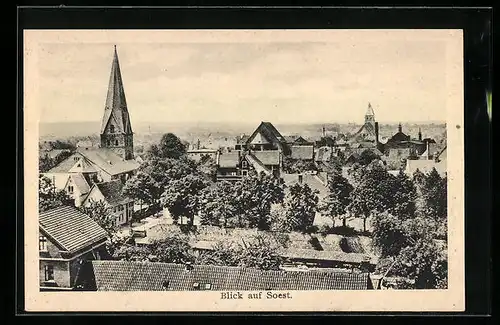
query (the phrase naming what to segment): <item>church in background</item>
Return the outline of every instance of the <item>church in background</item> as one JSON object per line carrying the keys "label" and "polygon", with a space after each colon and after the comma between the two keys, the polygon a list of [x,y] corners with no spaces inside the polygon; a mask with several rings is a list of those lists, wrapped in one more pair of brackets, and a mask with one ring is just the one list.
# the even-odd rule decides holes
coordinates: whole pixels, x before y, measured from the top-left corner
{"label": "church in background", "polygon": [[[100,133],[100,147],[79,146],[73,154],[45,173],[43,175],[51,180],[57,189],[66,191],[74,200],[76,206],[91,204],[92,200],[88,199],[89,195],[100,189],[103,195],[95,195],[107,204],[117,216],[117,224],[123,224],[128,222],[132,214],[133,205],[126,198],[122,197],[121,190],[126,181],[134,175],[140,164],[135,160],[133,151],[134,145],[132,128],[124,90],[117,50],[115,45],[108,88]],[[106,182],[113,185],[108,187]]]}

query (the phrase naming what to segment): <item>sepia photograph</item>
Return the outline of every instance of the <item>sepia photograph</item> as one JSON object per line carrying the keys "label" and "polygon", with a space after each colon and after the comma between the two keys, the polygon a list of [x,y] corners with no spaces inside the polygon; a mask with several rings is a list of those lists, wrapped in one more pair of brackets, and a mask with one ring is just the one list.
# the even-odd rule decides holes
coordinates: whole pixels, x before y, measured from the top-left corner
{"label": "sepia photograph", "polygon": [[[25,210],[26,302],[38,310],[174,310],[179,311],[254,310],[463,310],[464,264],[462,31],[458,30],[240,30],[236,31],[25,30]],[[86,304],[77,307],[75,301],[84,299]]]}

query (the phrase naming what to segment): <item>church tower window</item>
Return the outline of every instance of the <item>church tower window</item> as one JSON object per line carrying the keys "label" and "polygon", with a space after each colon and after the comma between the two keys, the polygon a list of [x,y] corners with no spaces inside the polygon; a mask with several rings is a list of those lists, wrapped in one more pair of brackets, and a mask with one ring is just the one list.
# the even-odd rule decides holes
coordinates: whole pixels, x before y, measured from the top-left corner
{"label": "church tower window", "polygon": [[115,140],[115,146],[118,146],[119,142],[118,144],[118,140]]}

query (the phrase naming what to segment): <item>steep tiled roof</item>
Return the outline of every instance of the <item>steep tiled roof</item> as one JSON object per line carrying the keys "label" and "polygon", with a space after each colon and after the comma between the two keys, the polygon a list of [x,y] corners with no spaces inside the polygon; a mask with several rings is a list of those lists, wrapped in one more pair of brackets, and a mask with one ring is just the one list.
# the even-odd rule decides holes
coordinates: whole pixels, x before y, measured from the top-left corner
{"label": "steep tiled roof", "polygon": [[63,249],[69,252],[75,252],[86,247],[93,245],[107,238],[107,232],[88,216],[79,211],[75,207],[67,206],[62,206],[40,213],[39,218],[39,225],[41,229],[46,235],[54,240]]}
{"label": "steep tiled roof", "polygon": [[248,161],[258,174],[259,174],[262,172],[268,175],[272,174],[271,173],[271,170],[270,170],[256,157],[252,154],[247,154],[246,156],[246,160]]}
{"label": "steep tiled roof", "polygon": [[90,188],[90,187],[83,175],[80,173],[73,173],[75,174],[70,174],[69,179],[71,179],[74,185],[79,189],[80,193],[84,194],[89,192]]}
{"label": "steep tiled roof", "polygon": [[321,147],[316,150],[316,152],[315,161],[319,162],[321,161],[326,162],[330,161],[333,149],[329,147]]}
{"label": "steep tiled roof", "polygon": [[292,159],[311,160],[313,159],[314,152],[314,148],[313,146],[305,145],[301,146],[295,145],[291,147],[291,157]]}
{"label": "steep tiled roof", "polygon": [[139,167],[139,163],[133,160],[125,160],[110,149],[104,148],[79,148],[78,151],[80,153],[86,158],[93,163],[106,172],[111,175],[115,175],[135,170]]}
{"label": "steep tiled roof", "polygon": [[165,263],[149,263],[122,261],[111,261],[100,260],[89,262],[86,266],[90,266],[95,282],[96,290],[101,291],[189,291],[196,290],[195,284],[199,284],[202,289],[209,283],[209,290],[219,291],[224,290],[364,290],[371,289],[369,275],[366,273],[324,272],[262,271],[257,269],[207,265],[193,265],[191,269],[187,270],[184,265]]}
{"label": "steep tiled roof", "polygon": [[123,195],[122,192],[123,185],[118,179],[113,181],[105,182],[95,184],[106,200],[107,203],[111,205],[115,205],[119,204],[124,203],[131,200]]}
{"label": "steep tiled roof", "polygon": [[[328,190],[326,186],[321,179],[316,175],[302,174],[302,182],[308,185],[312,189],[317,191],[318,197],[322,198],[328,194]],[[299,174],[286,174],[282,173],[281,176],[284,182],[286,187],[290,187],[295,184],[299,183]]]}
{"label": "steep tiled roof", "polygon": [[240,158],[240,152],[238,151],[232,151],[234,152],[230,152],[224,153],[219,155],[219,161],[218,163],[219,167],[226,168],[235,168],[238,166]]}
{"label": "steep tiled roof", "polygon": [[80,157],[80,154],[76,153],[72,155],[65,159],[57,165],[50,169],[47,173],[66,173],[77,163],[74,159],[75,155]]}
{"label": "steep tiled roof", "polygon": [[269,150],[267,151],[252,151],[252,154],[261,162],[265,165],[279,165],[280,161],[280,154],[278,150]]}
{"label": "steep tiled roof", "polygon": [[261,123],[253,133],[250,137],[247,138],[247,142],[254,138],[254,136],[258,133],[259,133],[263,134],[265,138],[271,142],[276,144],[277,143],[283,144],[286,142],[285,139],[274,126],[272,123],[268,122],[261,122]]}

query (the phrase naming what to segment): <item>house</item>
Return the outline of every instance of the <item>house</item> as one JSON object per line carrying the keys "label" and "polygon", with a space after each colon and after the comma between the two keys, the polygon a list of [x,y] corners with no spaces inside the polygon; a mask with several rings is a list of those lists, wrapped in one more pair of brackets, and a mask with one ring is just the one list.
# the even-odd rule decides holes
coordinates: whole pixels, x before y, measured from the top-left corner
{"label": "house", "polygon": [[314,145],[303,144],[301,145],[291,145],[290,147],[291,155],[290,153],[290,158],[294,160],[313,161],[314,157]]}
{"label": "house", "polygon": [[243,138],[246,140],[244,144],[239,143],[241,144],[237,147],[246,150],[259,151],[270,150],[277,150],[281,152],[286,155],[290,154],[289,153],[289,149],[286,140],[279,132],[272,123],[268,122],[262,122],[248,138]]}
{"label": "house", "polygon": [[313,271],[297,271],[271,270],[267,271],[251,268],[245,268],[225,266],[180,264],[152,262],[114,261],[91,261],[86,263],[84,271],[79,279],[85,290],[100,291],[212,291],[238,290],[243,291],[300,290],[364,290],[373,289],[369,274],[357,272]]}
{"label": "house", "polygon": [[219,150],[215,149],[192,149],[187,151],[187,157],[197,162],[202,161],[200,160],[204,157],[208,157],[214,160],[215,161],[217,161],[217,155],[219,154]]}
{"label": "house", "polygon": [[70,174],[77,173],[83,174],[89,184],[96,182],[104,182],[116,179],[124,181],[135,173],[140,164],[135,161],[133,151],[133,133],[125,96],[117,52],[115,47],[105,106],[100,133],[100,147],[80,147],[70,156],[43,175],[51,179],[56,188],[62,189],[66,186]]}
{"label": "house", "polygon": [[283,181],[285,188],[289,188],[294,185],[298,183],[299,184],[307,184],[312,190],[316,191],[319,198],[321,199],[327,196],[328,194],[327,182],[327,178],[326,173],[307,174],[306,173],[302,174],[282,174],[281,177]]}
{"label": "house", "polygon": [[68,206],[62,206],[40,213],[39,218],[39,271],[40,278],[39,282],[41,291],[54,290],[72,290],[74,287],[79,274],[82,261],[93,260],[100,259],[104,249],[104,245],[107,239],[107,232],[88,216],[82,213],[74,207]]}
{"label": "house", "polygon": [[99,183],[94,183],[85,199],[83,200],[82,205],[88,207],[94,202],[102,201],[111,209],[111,213],[115,218],[117,227],[118,226],[126,224],[132,219],[134,208],[134,200],[126,197],[122,194],[123,184],[117,180]]}
{"label": "house", "polygon": [[285,141],[288,145],[293,146],[299,146],[304,145],[308,146],[313,145],[315,144],[313,142],[306,139],[299,135],[287,135],[289,136],[284,136]]}
{"label": "house", "polygon": [[251,169],[260,174],[262,172],[268,175],[272,175],[279,177],[282,164],[280,151],[276,150],[267,150],[265,151],[235,151],[219,154],[217,164],[217,180],[238,181],[242,177],[247,175]]}
{"label": "house", "polygon": [[447,175],[446,150],[446,146],[436,155],[435,159],[425,159],[411,160],[407,160],[404,172],[409,176],[412,177],[417,170],[425,174],[429,173],[435,168],[438,173],[439,173],[441,177],[445,177]]}
{"label": "house", "polygon": [[85,177],[83,173],[71,173],[68,178],[66,183],[64,187],[64,191],[74,200],[75,207],[79,207],[90,191],[90,187],[89,183]]}

